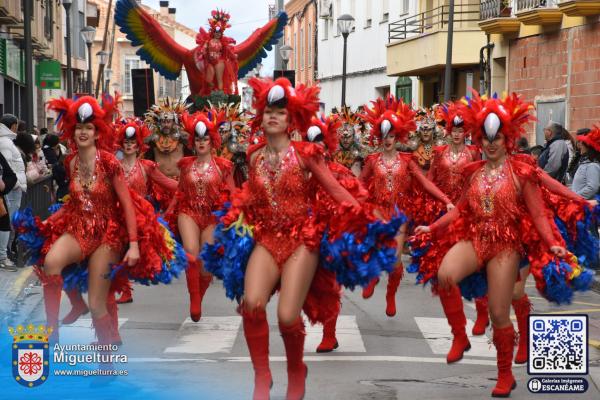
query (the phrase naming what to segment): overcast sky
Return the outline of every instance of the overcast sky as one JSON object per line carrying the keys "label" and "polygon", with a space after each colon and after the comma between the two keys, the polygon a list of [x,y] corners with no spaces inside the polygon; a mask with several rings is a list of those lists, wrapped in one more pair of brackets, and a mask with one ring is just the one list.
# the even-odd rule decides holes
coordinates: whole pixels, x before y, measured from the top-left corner
{"label": "overcast sky", "polygon": [[[176,21],[196,31],[202,26],[208,31],[208,25],[207,21],[211,11],[216,8],[223,9],[231,15],[230,23],[233,26],[226,31],[226,35],[232,37],[239,43],[246,39],[253,31],[267,23],[268,19],[268,5],[276,2],[273,0],[169,0],[169,7],[176,7]],[[267,59],[262,62],[264,66],[261,75],[272,75],[274,60],[273,51],[270,51]],[[159,9],[159,0],[142,0],[142,4],[147,5],[157,10]]]}

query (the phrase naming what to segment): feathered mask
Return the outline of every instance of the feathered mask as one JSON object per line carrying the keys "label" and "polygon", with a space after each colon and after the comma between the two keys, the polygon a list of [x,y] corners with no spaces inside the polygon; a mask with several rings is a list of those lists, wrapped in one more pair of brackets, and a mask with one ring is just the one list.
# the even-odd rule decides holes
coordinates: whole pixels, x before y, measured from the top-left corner
{"label": "feathered mask", "polygon": [[306,139],[310,142],[324,142],[329,152],[334,152],[338,149],[339,140],[337,131],[341,125],[341,122],[337,115],[331,115],[326,118],[322,116],[320,118],[314,117],[311,120],[311,124],[306,133]]}
{"label": "feathered mask", "polygon": [[125,140],[134,140],[137,142],[140,152],[143,153],[147,151],[149,146],[146,143],[148,138],[151,134],[150,130],[143,123],[140,119],[136,118],[128,118],[118,127],[117,132],[117,145],[122,146]]}
{"label": "feathered mask", "polygon": [[402,99],[398,100],[392,95],[388,95],[387,99],[379,98],[372,102],[372,108],[366,108],[364,115],[364,119],[371,125],[371,136],[380,140],[389,135],[393,135],[399,140],[403,142],[407,139],[410,132],[416,130],[416,124],[414,119],[415,113]]}
{"label": "feathered mask", "polygon": [[90,96],[84,96],[74,100],[65,98],[53,99],[47,103],[47,109],[57,113],[56,123],[58,131],[61,132],[61,138],[66,141],[71,149],[76,151],[76,145],[74,141],[74,132],[77,124],[92,123],[95,127],[98,138],[95,145],[100,149],[112,152],[114,149],[114,133],[113,116],[118,113],[118,95],[114,98],[107,95],[103,97],[102,108],[98,103],[96,99]]}
{"label": "feathered mask", "polygon": [[319,109],[319,88],[315,86],[306,86],[301,84],[295,89],[287,78],[279,78],[274,81],[267,79],[251,78],[248,83],[253,88],[253,106],[257,112],[252,124],[254,130],[260,129],[262,124],[264,111],[265,107],[269,106],[287,109],[290,119],[289,131],[297,129],[304,133],[310,125],[310,120]]}
{"label": "feathered mask", "polygon": [[221,138],[218,132],[217,121],[216,117],[213,112],[197,112],[191,115],[186,112],[182,114],[182,121],[184,129],[189,133],[188,145],[192,150],[194,147],[196,137],[204,137],[208,136],[210,138],[212,147],[218,149],[221,145]]}
{"label": "feathered mask", "polygon": [[524,125],[536,119],[530,112],[534,108],[533,104],[524,101],[516,93],[506,96],[501,99],[495,95],[491,98],[484,96],[480,97],[478,93],[473,90],[473,97],[464,99],[468,107],[464,115],[466,129],[471,131],[474,143],[481,147],[484,135],[489,141],[493,141],[500,133],[504,135],[507,150],[512,151],[518,138],[524,135]]}
{"label": "feathered mask", "polygon": [[211,16],[208,21],[210,28],[210,32],[220,32],[222,33],[228,28],[232,26],[229,23],[230,18],[230,14],[227,13],[222,10],[214,10],[211,12]]}
{"label": "feathered mask", "polygon": [[176,125],[180,124],[180,116],[190,107],[183,103],[171,100],[167,97],[159,104],[152,105],[150,109],[145,114],[145,123],[158,128],[161,122],[168,120],[173,120]]}

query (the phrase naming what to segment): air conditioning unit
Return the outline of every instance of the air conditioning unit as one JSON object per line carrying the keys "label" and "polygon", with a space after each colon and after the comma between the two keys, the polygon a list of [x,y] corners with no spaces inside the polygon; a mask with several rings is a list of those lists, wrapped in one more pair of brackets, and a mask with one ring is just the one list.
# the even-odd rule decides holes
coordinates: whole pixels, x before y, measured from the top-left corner
{"label": "air conditioning unit", "polygon": [[333,11],[332,0],[319,0],[319,17],[325,19],[333,18]]}

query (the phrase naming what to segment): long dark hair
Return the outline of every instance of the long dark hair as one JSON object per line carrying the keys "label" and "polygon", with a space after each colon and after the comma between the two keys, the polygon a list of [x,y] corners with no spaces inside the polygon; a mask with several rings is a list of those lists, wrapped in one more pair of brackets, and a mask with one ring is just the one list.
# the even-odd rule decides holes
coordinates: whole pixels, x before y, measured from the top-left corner
{"label": "long dark hair", "polygon": [[588,152],[584,155],[591,161],[600,163],[600,152],[599,152],[592,147],[582,142],[581,144],[586,147],[587,151]]}

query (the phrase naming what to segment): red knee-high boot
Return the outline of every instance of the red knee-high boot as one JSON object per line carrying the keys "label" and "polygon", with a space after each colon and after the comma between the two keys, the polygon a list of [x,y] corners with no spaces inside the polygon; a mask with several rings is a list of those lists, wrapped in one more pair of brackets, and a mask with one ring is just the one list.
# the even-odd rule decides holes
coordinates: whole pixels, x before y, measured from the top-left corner
{"label": "red knee-high boot", "polygon": [[303,355],[305,336],[304,324],[300,316],[293,324],[287,326],[279,323],[279,327],[284,343],[287,361],[288,383],[286,398],[288,400],[298,400],[303,399],[305,392],[305,385],[307,373],[307,367],[303,361]]}
{"label": "red knee-high boot", "polygon": [[249,311],[242,307],[242,312],[244,333],[250,354],[255,373],[255,383],[253,397],[254,400],[268,400],[270,397],[270,389],[272,385],[272,378],[269,366],[269,328],[265,310],[261,308]]}
{"label": "red knee-high boot", "polygon": [[200,311],[199,315],[201,319],[202,311],[202,304],[203,298],[210,285],[212,281],[213,276],[211,274],[203,275],[201,272],[199,275],[199,288],[200,304],[199,302]]}
{"label": "red knee-high boot", "polygon": [[462,299],[460,291],[456,285],[447,290],[440,290],[439,293],[440,300],[442,305],[453,335],[453,339],[451,347],[447,355],[447,363],[453,363],[458,361],[463,358],[463,353],[471,348],[470,343],[466,334],[466,317],[464,313]]}
{"label": "red knee-high boot", "polygon": [[515,356],[515,363],[520,364],[526,363],[528,358],[528,332],[529,334],[528,325],[528,317],[532,309],[532,305],[528,298],[526,294],[518,300],[512,300],[512,305],[516,314],[519,336],[517,352]]}
{"label": "red knee-high boot", "polygon": [[393,317],[396,313],[396,307],[395,296],[403,276],[403,264],[400,262],[395,268],[393,272],[389,275],[387,287],[386,298],[386,316]]}
{"label": "red knee-high boot", "polygon": [[504,328],[499,328],[493,327],[493,342],[497,351],[497,358],[498,378],[496,386],[492,392],[492,397],[509,397],[511,392],[516,386],[516,382],[512,373],[512,366],[515,338],[515,332],[512,324]]}
{"label": "red knee-high boot", "polygon": [[472,329],[472,335],[476,336],[485,334],[486,328],[489,324],[488,300],[487,295],[480,298],[476,298],[475,301],[477,316],[476,320]]}
{"label": "red knee-high boot", "polygon": [[109,315],[110,315],[113,326],[112,332],[113,336],[111,340],[111,344],[118,345],[118,346],[122,345],[122,340],[120,336],[119,330],[118,313],[118,308],[115,291],[111,291],[108,295],[107,300],[107,310]]}
{"label": "red knee-high boot", "polygon": [[[112,344],[113,336],[114,338],[113,327],[113,322],[111,318],[111,315],[107,313],[102,317],[93,317],[92,319],[98,341],[98,345],[108,345]],[[109,351],[102,351],[100,352],[102,359],[100,363],[100,369],[106,370],[114,368],[112,363],[109,359],[111,352]]]}
{"label": "red knee-high boot", "polygon": [[367,286],[363,288],[362,295],[363,298],[366,299],[371,298],[373,294],[375,289],[375,287],[379,282],[379,278],[374,278],[376,279],[371,280]]}
{"label": "red knee-high boot", "polygon": [[38,271],[38,275],[42,283],[45,308],[47,320],[47,326],[52,328],[53,332],[49,338],[49,343],[57,343],[59,339],[59,330],[58,323],[62,288],[63,284],[63,279],[61,275],[47,275],[42,271]]}
{"label": "red knee-high boot", "polygon": [[132,291],[132,286],[131,282],[128,282],[126,287],[124,288],[120,297],[116,302],[118,304],[122,304],[131,303],[133,302]]}
{"label": "red knee-high boot", "polygon": [[321,353],[330,352],[339,347],[338,342],[336,336],[336,332],[337,314],[336,317],[326,322],[323,326],[323,337],[321,342],[317,348],[317,353]]}
{"label": "red knee-high boot", "polygon": [[89,310],[80,292],[76,289],[69,289],[66,293],[70,301],[72,308],[68,314],[62,319],[62,325],[69,325],[75,322],[81,316],[87,314]]}
{"label": "red knee-high boot", "polygon": [[188,290],[190,298],[190,315],[191,319],[195,322],[199,321],[201,314],[201,307],[200,284],[200,267],[198,261],[190,261],[187,269],[186,270],[186,277]]}

